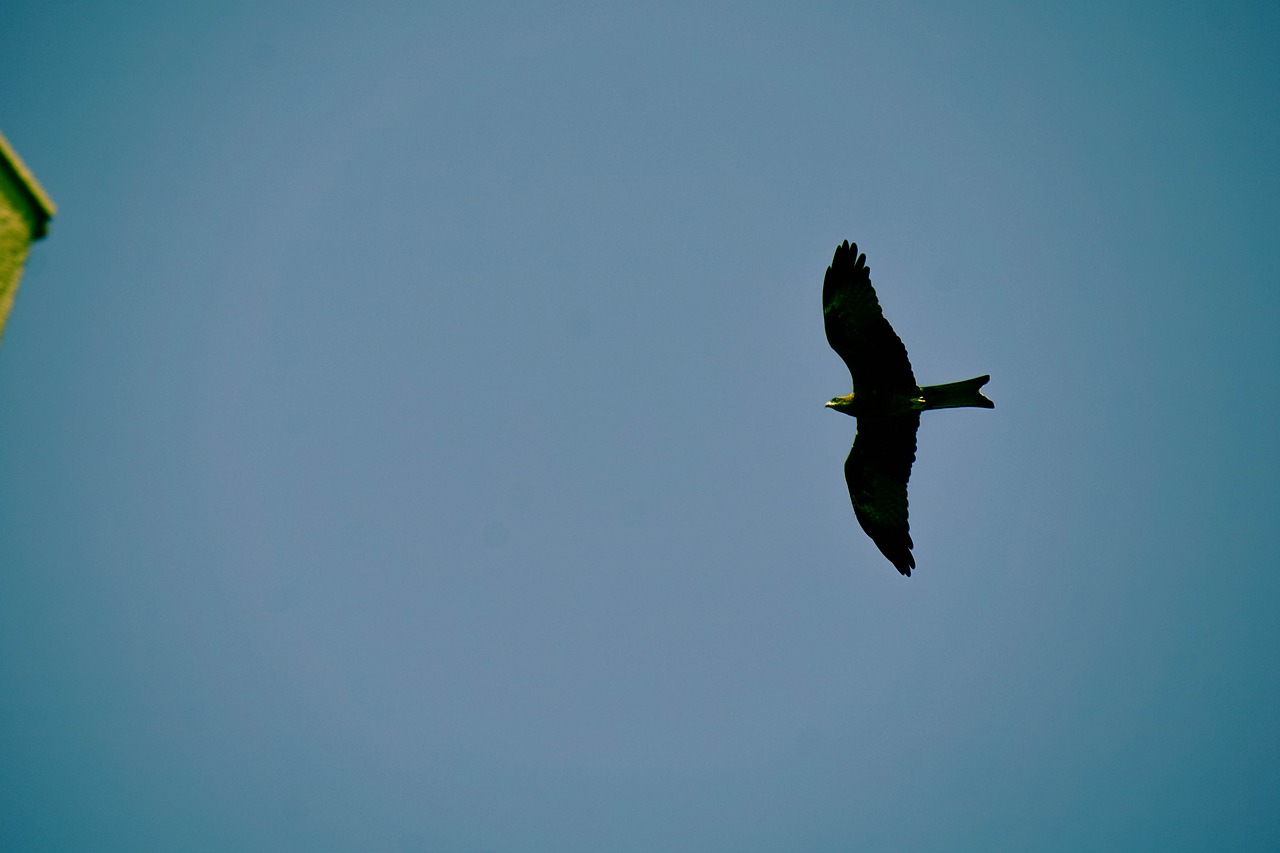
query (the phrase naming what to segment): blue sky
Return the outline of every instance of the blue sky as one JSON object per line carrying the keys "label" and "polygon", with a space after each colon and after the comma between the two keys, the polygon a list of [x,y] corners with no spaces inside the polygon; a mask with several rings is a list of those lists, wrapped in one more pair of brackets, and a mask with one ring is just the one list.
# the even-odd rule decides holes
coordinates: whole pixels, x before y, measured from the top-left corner
{"label": "blue sky", "polygon": [[[16,4],[0,33],[0,126],[60,207],[47,240],[35,248],[0,353],[0,843],[5,850],[422,851],[1269,850],[1280,844],[1280,684],[1277,415],[1280,185],[1280,13],[1266,4],[503,4]],[[910,488],[917,573],[901,579],[856,526],[841,473],[854,422],[822,407],[849,379],[821,333],[821,275],[843,238],[865,250],[882,303],[926,384],[990,373],[995,408],[927,414]]]}

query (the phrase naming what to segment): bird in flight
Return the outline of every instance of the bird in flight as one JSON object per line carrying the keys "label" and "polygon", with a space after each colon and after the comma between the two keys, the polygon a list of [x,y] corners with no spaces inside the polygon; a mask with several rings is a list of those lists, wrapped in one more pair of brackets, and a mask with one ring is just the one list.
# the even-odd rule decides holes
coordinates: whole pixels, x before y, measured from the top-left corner
{"label": "bird in flight", "polygon": [[995,408],[979,389],[991,378],[987,375],[949,384],[930,386],[917,386],[905,346],[884,317],[870,279],[865,256],[846,241],[837,248],[831,265],[826,272],[823,290],[824,323],[828,343],[849,367],[854,393],[828,401],[826,406],[857,418],[856,437],[845,463],[845,475],[856,518],[865,532],[902,575],[909,576],[915,564],[909,531],[907,485],[915,455],[920,413],[926,410],[959,407]]}

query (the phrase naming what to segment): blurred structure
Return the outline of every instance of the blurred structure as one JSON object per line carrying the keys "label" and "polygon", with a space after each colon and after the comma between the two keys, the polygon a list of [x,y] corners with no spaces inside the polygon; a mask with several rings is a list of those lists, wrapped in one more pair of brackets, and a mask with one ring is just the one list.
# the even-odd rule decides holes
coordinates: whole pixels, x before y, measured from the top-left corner
{"label": "blurred structure", "polygon": [[32,242],[45,236],[48,222],[55,213],[55,206],[2,134],[0,134],[0,339],[3,334]]}

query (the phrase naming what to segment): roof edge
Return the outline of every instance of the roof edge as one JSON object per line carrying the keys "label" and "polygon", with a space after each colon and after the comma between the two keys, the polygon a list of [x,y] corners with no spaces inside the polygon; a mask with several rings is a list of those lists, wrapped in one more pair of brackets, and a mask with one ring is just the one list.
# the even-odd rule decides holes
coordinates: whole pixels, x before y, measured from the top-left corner
{"label": "roof edge", "polygon": [[14,177],[17,185],[23,190],[31,203],[35,216],[32,238],[39,239],[45,236],[48,222],[56,212],[56,206],[14,149],[2,132],[0,132],[0,162]]}

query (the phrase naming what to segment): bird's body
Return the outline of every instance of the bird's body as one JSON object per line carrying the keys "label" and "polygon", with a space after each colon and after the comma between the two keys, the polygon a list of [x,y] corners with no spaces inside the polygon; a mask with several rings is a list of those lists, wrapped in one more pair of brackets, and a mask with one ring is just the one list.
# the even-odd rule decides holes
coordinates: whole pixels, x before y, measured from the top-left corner
{"label": "bird's body", "polygon": [[924,410],[924,398],[919,394],[883,393],[867,392],[862,394],[852,394],[832,399],[826,406],[855,417],[862,417],[909,414]]}
{"label": "bird's body", "polygon": [[824,323],[828,341],[850,369],[854,393],[830,400],[826,406],[858,418],[858,432],[845,464],[845,476],[857,519],[869,537],[903,575],[908,575],[915,566],[908,520],[907,484],[915,454],[920,412],[933,409],[961,407],[993,408],[995,404],[980,393],[989,376],[936,386],[917,386],[904,345],[882,314],[863,256],[846,241],[838,248],[825,276],[823,294]]}

